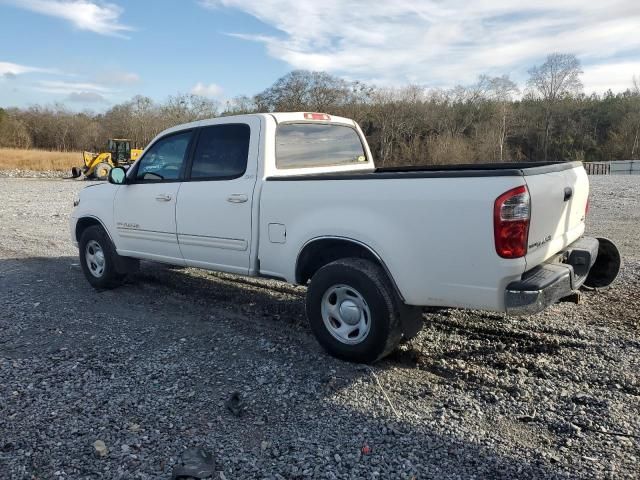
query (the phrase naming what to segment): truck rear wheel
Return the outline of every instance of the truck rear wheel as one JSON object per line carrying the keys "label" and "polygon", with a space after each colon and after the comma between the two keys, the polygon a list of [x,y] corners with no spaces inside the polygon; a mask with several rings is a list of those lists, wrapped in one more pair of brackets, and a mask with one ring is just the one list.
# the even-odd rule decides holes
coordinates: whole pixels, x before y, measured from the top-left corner
{"label": "truck rear wheel", "polygon": [[112,167],[109,163],[105,162],[101,162],[95,167],[93,175],[97,180],[107,180]]}
{"label": "truck rear wheel", "polygon": [[402,337],[400,310],[400,302],[387,276],[381,267],[369,260],[358,258],[347,258],[334,261],[322,267],[313,275],[306,297],[306,310],[311,328],[319,342],[328,353],[336,357],[349,361],[369,363],[379,360],[395,349]]}
{"label": "truck rear wheel", "polygon": [[115,288],[121,284],[125,275],[117,271],[117,260],[118,256],[110,239],[102,227],[97,225],[93,225],[84,230],[79,241],[79,251],[81,267],[86,278],[93,287],[99,290]]}

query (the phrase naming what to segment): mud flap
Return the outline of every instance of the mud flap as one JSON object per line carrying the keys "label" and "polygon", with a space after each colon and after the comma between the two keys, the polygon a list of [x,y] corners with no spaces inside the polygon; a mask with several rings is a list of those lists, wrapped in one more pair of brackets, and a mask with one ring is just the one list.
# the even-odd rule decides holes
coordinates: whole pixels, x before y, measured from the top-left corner
{"label": "mud flap", "polygon": [[130,274],[138,272],[140,264],[140,261],[137,259],[116,255],[115,264],[115,268],[118,273],[123,274]]}
{"label": "mud flap", "polygon": [[611,240],[604,238],[597,238],[599,244],[597,258],[588,275],[584,283],[585,286],[593,288],[604,288],[609,286],[614,282],[618,275],[620,270],[622,261],[619,251],[615,245]]}
{"label": "mud flap", "polygon": [[423,309],[420,307],[411,306],[402,304],[400,307],[400,311],[401,327],[403,335],[403,340],[409,340],[417,335],[422,328],[423,324]]}

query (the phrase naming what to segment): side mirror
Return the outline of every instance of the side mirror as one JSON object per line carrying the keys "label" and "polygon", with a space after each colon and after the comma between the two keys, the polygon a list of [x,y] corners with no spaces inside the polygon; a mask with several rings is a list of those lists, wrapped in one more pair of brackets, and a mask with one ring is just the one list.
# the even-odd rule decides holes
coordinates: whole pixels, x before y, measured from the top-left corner
{"label": "side mirror", "polygon": [[124,168],[120,167],[115,167],[110,170],[108,177],[108,181],[112,184],[121,185],[126,183],[126,172]]}

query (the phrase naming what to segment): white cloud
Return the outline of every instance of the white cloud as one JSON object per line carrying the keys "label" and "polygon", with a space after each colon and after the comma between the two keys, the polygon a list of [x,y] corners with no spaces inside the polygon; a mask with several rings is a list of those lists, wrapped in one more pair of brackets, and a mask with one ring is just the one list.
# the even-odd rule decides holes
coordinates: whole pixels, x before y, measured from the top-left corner
{"label": "white cloud", "polygon": [[64,19],[72,23],[76,28],[93,32],[104,35],[124,37],[124,32],[131,31],[130,27],[119,22],[123,9],[117,5],[100,1],[78,0],[1,0],[6,3],[41,14]]}
{"label": "white cloud", "polygon": [[90,92],[98,94],[105,94],[114,93],[114,90],[108,87],[96,83],[82,82],[52,81],[43,80],[43,81],[38,82],[37,90],[48,93],[70,95],[74,93],[83,93],[85,94]]}
{"label": "white cloud", "polygon": [[610,89],[614,92],[617,92],[632,88],[633,84],[633,76],[640,77],[640,61],[635,61],[600,64],[584,67],[583,83],[587,92],[593,92],[603,93]]}
{"label": "white cloud", "polygon": [[120,71],[105,71],[100,73],[98,77],[101,83],[115,85],[132,85],[140,82],[140,77],[137,73]]}
{"label": "white cloud", "polygon": [[60,81],[48,80],[41,80],[32,88],[37,91],[53,95],[64,96],[63,101],[85,104],[92,103],[106,103],[109,99],[120,92],[102,84],[89,82]]}
{"label": "white cloud", "polygon": [[136,83],[140,81],[140,77],[137,73],[127,72],[116,72],[113,77],[113,81],[120,83],[127,84],[131,84]]}
{"label": "white cloud", "polygon": [[[625,0],[603,0],[595,2],[580,0],[537,0],[533,2],[494,0],[473,1],[463,0],[404,0],[393,2],[371,2],[363,0],[331,0],[315,1],[293,0],[200,0],[202,5],[213,8],[229,7],[244,11],[280,32],[274,35],[257,32],[231,32],[234,36],[264,44],[270,55],[287,63],[293,68],[324,70],[364,80],[376,79],[380,82],[390,84],[417,82],[430,86],[447,86],[471,82],[481,73],[494,74],[509,73],[523,84],[530,66],[541,63],[546,55],[556,51],[574,53],[587,65],[593,66],[638,61],[640,12],[640,2]],[[618,88],[621,84],[613,78],[611,88]],[[585,86],[594,85],[585,74]]]}
{"label": "white cloud", "polygon": [[13,77],[24,74],[33,73],[58,73],[58,70],[37,67],[22,65],[9,62],[0,62],[0,76]]}
{"label": "white cloud", "polygon": [[101,94],[94,92],[84,92],[71,92],[66,98],[67,101],[78,103],[99,103],[106,102],[106,99]]}
{"label": "white cloud", "polygon": [[219,97],[223,91],[222,87],[214,83],[209,84],[207,85],[201,82],[199,82],[191,88],[191,94],[212,98]]}

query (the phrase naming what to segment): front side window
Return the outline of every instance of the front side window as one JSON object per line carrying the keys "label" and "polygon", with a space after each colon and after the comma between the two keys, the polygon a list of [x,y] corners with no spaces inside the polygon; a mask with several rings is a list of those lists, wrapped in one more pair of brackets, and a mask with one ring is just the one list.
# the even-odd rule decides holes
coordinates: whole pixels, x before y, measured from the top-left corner
{"label": "front side window", "polygon": [[245,124],[224,124],[205,127],[201,129],[194,155],[191,171],[191,179],[237,178],[245,173],[247,166],[250,137],[250,127]]}
{"label": "front side window", "polygon": [[180,178],[180,173],[185,160],[187,150],[192,133],[191,131],[187,131],[165,137],[154,143],[141,159],[136,174],[136,181],[142,182],[151,181],[176,180]]}
{"label": "front side window", "polygon": [[355,129],[347,126],[324,124],[299,123],[279,125],[276,136],[276,168],[283,169],[334,166],[365,163],[366,157],[362,143]]}

